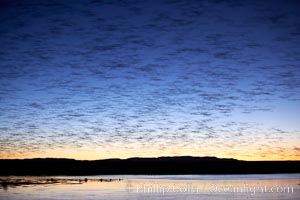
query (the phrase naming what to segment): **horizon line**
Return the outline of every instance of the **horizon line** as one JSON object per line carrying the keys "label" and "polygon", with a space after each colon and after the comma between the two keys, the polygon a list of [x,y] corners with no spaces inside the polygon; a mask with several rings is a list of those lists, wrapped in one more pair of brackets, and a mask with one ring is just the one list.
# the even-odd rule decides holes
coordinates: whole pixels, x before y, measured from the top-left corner
{"label": "horizon line", "polygon": [[231,157],[226,157],[208,156],[190,156],[184,155],[186,156],[167,156],[149,157],[136,157],[118,158],[114,157],[110,158],[106,158],[100,159],[102,158],[96,159],[81,159],[62,157],[41,157],[23,158],[0,158],[0,160],[25,160],[44,159],[61,159],[79,161],[98,161],[103,160],[101,161],[110,160],[120,160],[139,159],[150,159],[169,158],[182,158],[186,157],[187,158],[213,158],[221,160],[223,159],[248,162],[274,162],[293,161],[300,161],[300,160],[242,160]]}

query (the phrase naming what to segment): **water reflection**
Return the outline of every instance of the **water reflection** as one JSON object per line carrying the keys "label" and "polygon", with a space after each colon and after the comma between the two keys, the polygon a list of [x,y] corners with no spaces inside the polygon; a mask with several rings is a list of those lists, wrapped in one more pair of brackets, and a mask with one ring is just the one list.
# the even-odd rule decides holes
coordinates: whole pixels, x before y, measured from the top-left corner
{"label": "water reflection", "polygon": [[288,175],[284,179],[284,174],[281,179],[274,179],[273,175],[258,175],[256,180],[252,179],[248,180],[250,175],[244,175],[242,179],[237,180],[236,177],[219,180],[214,179],[215,175],[202,180],[196,179],[191,179],[190,176],[186,176],[186,180],[180,180],[175,176],[168,176],[169,179],[157,178],[147,179],[147,175],[143,180],[141,177],[126,179],[121,178],[93,177],[84,178],[82,177],[2,177],[1,180],[6,180],[6,186],[4,183],[0,192],[0,199],[92,199],[176,199],[266,199],[299,199],[300,193],[300,181],[298,173],[293,179],[287,179]]}

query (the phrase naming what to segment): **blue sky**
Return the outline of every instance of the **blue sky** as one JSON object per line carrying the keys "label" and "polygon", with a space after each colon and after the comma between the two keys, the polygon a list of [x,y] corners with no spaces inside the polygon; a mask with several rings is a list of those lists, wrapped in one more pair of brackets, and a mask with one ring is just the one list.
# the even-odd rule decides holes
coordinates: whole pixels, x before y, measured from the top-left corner
{"label": "blue sky", "polygon": [[143,157],[172,156],[184,155],[230,157],[248,160],[273,160],[300,159],[300,141],[300,65],[300,18],[298,1],[181,1],[177,0],[155,1],[40,1],[26,0],[0,3],[0,158],[67,157],[81,159],[93,159],[117,157],[125,158],[139,156]]}

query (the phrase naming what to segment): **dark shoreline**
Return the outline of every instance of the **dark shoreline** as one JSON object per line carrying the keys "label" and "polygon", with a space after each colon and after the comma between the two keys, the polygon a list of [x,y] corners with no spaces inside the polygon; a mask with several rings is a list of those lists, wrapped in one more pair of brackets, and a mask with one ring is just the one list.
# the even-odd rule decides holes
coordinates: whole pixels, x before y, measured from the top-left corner
{"label": "dark shoreline", "polygon": [[69,159],[56,159],[52,158],[42,159],[6,160],[0,160],[0,164],[1,168],[0,173],[1,176],[7,176],[11,175],[22,176],[30,175],[35,176],[51,176],[64,175],[68,176],[85,175],[165,175],[209,174],[261,174],[296,173],[300,173],[300,161],[241,161],[233,159],[220,159],[212,157],[206,157],[202,158],[194,157],[165,157],[163,158],[135,158],[122,160],[118,159],[99,160],[91,161],[84,161]]}

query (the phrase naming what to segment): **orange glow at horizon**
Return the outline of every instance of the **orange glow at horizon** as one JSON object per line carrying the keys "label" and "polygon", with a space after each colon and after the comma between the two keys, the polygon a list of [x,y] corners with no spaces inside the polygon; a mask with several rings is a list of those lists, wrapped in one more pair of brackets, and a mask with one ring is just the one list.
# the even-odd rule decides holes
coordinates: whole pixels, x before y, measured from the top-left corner
{"label": "orange glow at horizon", "polygon": [[135,149],[131,151],[125,152],[123,148],[118,148],[110,149],[110,152],[100,153],[104,151],[96,148],[92,150],[85,149],[80,151],[78,150],[67,149],[47,150],[42,153],[33,153],[15,154],[6,154],[0,153],[0,159],[19,159],[42,158],[67,158],[79,160],[97,160],[104,159],[117,158],[124,159],[132,157],[151,157],[174,156],[192,156],[197,157],[214,156],[220,158],[232,158],[240,160],[251,161],[260,161],[264,160],[268,161],[275,160],[300,160],[300,155],[298,150],[288,148],[284,150],[286,151],[277,152],[271,149],[268,151],[255,150],[247,149],[241,149],[238,151],[234,152],[230,149],[217,152],[202,151],[202,153],[198,151],[189,149],[189,150],[176,151],[176,148],[173,149],[169,148],[165,152],[161,152],[155,149],[147,149],[147,153],[144,149]]}

